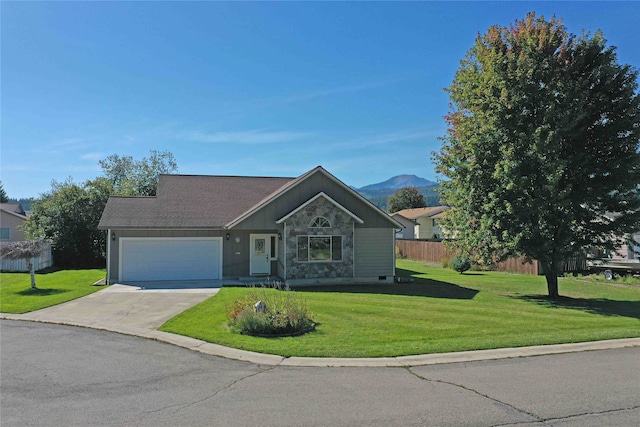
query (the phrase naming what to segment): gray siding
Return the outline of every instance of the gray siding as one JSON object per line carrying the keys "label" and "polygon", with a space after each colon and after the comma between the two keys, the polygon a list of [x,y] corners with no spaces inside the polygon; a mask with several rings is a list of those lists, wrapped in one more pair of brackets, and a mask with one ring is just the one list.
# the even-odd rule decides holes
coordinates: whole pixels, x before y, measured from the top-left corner
{"label": "gray siding", "polygon": [[[110,280],[112,283],[119,280],[118,274],[119,270],[119,239],[122,237],[223,237],[223,277],[238,277],[249,276],[249,269],[250,233],[274,233],[274,230],[253,231],[229,230],[228,233],[230,236],[229,240],[226,239],[227,230],[208,230],[204,229],[196,230],[117,230],[110,230],[116,235],[116,239],[110,242],[110,258],[108,265],[110,276]],[[240,238],[239,243],[236,243],[236,237]],[[274,264],[273,271],[277,268]]]}
{"label": "gray siding", "polygon": [[395,269],[395,255],[394,230],[389,228],[377,229],[363,228],[358,226],[355,230],[355,274],[356,278],[387,276],[387,278],[393,278]]}
{"label": "gray siding", "polygon": [[284,195],[275,199],[266,206],[243,221],[234,228],[247,230],[256,229],[275,229],[275,221],[282,218],[321,192],[323,192],[364,221],[363,227],[372,228],[393,228],[394,226],[390,219],[376,207],[358,197],[321,173],[316,173],[287,191]]}

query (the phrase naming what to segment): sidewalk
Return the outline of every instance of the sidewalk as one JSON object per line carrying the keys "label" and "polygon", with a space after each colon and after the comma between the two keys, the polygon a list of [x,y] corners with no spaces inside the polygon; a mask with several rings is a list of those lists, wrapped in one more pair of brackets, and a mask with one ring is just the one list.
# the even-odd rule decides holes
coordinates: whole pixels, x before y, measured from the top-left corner
{"label": "sidewalk", "polygon": [[165,289],[151,289],[122,285],[112,285],[103,290],[69,302],[24,314],[10,314],[0,313],[0,319],[32,321],[92,328],[157,340],[206,354],[250,362],[255,364],[306,367],[401,367],[501,359],[630,347],[640,347],[640,338],[624,339],[579,343],[460,352],[381,358],[336,358],[284,357],[235,349],[157,330],[163,323],[183,311],[205,300],[218,292],[219,288]]}

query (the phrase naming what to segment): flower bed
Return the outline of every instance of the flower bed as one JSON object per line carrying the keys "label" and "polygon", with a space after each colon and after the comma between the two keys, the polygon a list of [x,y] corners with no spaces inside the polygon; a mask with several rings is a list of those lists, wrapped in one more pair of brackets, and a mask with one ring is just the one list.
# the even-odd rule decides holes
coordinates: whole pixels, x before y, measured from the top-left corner
{"label": "flower bed", "polygon": [[278,282],[272,286],[254,288],[244,297],[235,301],[230,310],[228,325],[232,332],[253,336],[268,337],[298,336],[313,331],[316,325],[307,309],[306,300],[287,288],[284,288]]}

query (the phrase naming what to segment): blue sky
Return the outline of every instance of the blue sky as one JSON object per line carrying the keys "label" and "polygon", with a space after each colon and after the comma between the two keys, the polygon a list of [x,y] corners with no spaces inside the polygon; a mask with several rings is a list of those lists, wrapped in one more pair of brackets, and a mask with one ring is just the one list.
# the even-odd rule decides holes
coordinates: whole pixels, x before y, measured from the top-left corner
{"label": "blue sky", "polygon": [[152,149],[172,151],[183,174],[297,176],[320,164],[346,183],[358,187],[378,182],[399,174],[414,174],[435,181],[431,152],[440,148],[438,137],[444,135],[448,98],[442,89],[450,84],[459,63],[478,35],[494,24],[506,25],[534,10],[540,15],[561,17],[570,32],[602,30],[610,44],[618,47],[618,60],[640,69],[639,2],[516,2],[302,3],[144,2],[1,2],[0,177],[9,197],[32,197],[49,190],[52,179],[82,182],[100,175],[98,161],[114,153],[142,158]]}

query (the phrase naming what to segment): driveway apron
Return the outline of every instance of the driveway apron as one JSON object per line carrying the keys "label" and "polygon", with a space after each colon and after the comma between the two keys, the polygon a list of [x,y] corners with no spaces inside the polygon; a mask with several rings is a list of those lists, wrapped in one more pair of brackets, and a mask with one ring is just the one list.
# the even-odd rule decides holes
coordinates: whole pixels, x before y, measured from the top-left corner
{"label": "driveway apron", "polygon": [[161,289],[151,286],[147,287],[116,284],[84,297],[58,305],[28,313],[18,316],[22,319],[74,325],[107,330],[135,335],[146,335],[160,327],[164,322],[185,310],[207,299],[219,291],[219,287],[172,289]]}

